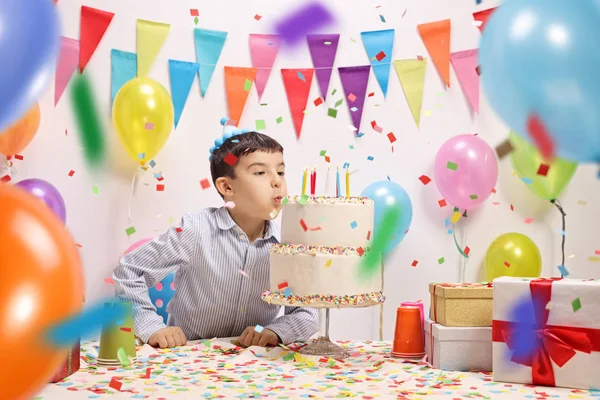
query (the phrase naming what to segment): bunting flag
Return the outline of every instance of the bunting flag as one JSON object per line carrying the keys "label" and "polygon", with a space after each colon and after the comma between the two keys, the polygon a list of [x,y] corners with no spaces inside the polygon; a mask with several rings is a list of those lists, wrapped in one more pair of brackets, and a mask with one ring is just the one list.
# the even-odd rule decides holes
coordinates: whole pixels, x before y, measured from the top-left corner
{"label": "bunting flag", "polygon": [[290,109],[296,133],[297,139],[300,139],[304,116],[305,109],[307,104],[314,72],[314,69],[281,69],[281,71]]}
{"label": "bunting flag", "polygon": [[137,19],[137,55],[138,59],[137,64],[138,68],[137,75],[139,77],[145,77],[149,72],[154,62],[168,35],[170,28],[169,24]]}
{"label": "bunting flag", "polygon": [[[229,114],[229,119],[237,126],[238,126],[253,82],[255,78],[256,72],[256,68],[249,68],[224,66],[225,83],[225,87],[227,95]],[[200,65],[200,69],[202,69],[202,65]]]}
{"label": "bunting flag", "polygon": [[478,63],[478,50],[475,49],[451,53],[451,62],[456,73],[458,79],[465,93],[475,112],[479,113],[479,76],[476,70]]}
{"label": "bunting flag", "polygon": [[359,133],[362,115],[366,94],[370,70],[370,65],[366,65],[364,66],[340,67],[338,69],[342,85],[347,101],[348,107],[350,111],[354,127],[357,129],[357,134]]}
{"label": "bunting flag", "polygon": [[[204,97],[223,48],[227,37],[227,32],[195,28],[194,33],[195,48],[197,61],[200,66],[199,71],[199,76],[201,92],[202,97]],[[243,104],[240,112],[243,110]]]}
{"label": "bunting flag", "polygon": [[55,73],[55,84],[54,105],[56,106],[78,65],[79,59],[79,41],[77,40],[65,37],[60,37],[60,51],[57,65]]}
{"label": "bunting flag", "polygon": [[329,84],[334,63],[340,36],[339,34],[308,34],[307,37],[308,44],[321,94],[324,100],[326,100]]}
{"label": "bunting flag", "polygon": [[268,80],[280,47],[281,40],[278,35],[258,34],[249,34],[250,55],[251,53],[252,66],[257,69],[255,81],[259,101],[260,101]]}
{"label": "bunting flag", "polygon": [[494,7],[489,9],[473,13],[473,18],[477,25],[480,31],[483,32],[487,23],[488,20],[491,15],[497,8],[498,7]]}
{"label": "bunting flag", "polygon": [[415,123],[419,128],[424,86],[427,59],[423,58],[417,59],[397,60],[393,62],[395,70],[401,84]]}
{"label": "bunting flag", "polygon": [[81,6],[80,29],[80,42],[79,65],[80,72],[82,73],[95,51],[103,37],[115,14],[113,13],[85,6]]}
{"label": "bunting flag", "polygon": [[438,72],[448,87],[450,87],[450,37],[451,23],[450,19],[449,19],[423,24],[418,25],[418,31]]}
{"label": "bunting flag", "polygon": [[382,90],[384,97],[386,97],[387,93],[391,63],[394,40],[395,30],[390,28],[389,30],[371,31],[361,33],[362,40],[373,69],[373,71]]}
{"label": "bunting flag", "polygon": [[178,124],[183,110],[196,75],[198,72],[200,65],[197,63],[169,59],[169,74],[170,78],[171,94],[174,110],[174,124],[176,129]]}
{"label": "bunting flag", "polygon": [[130,80],[135,78],[137,73],[137,56],[135,53],[127,52],[115,49],[112,49],[111,54],[111,106],[117,93],[124,84]]}

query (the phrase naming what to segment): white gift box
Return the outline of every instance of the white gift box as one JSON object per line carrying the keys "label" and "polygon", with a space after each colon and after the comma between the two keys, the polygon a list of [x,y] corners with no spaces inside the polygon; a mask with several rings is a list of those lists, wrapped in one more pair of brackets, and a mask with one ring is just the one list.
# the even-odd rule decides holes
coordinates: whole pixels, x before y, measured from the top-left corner
{"label": "white gift box", "polygon": [[425,348],[429,363],[435,368],[444,370],[457,371],[470,371],[474,370],[485,371],[492,371],[492,327],[447,327],[434,322],[430,319],[426,319],[425,324]]}
{"label": "white gift box", "polygon": [[[600,280],[587,280],[550,278],[542,279],[502,277],[494,280],[494,299],[492,332],[493,346],[493,377],[494,381],[586,389],[600,388]],[[538,339],[535,353],[528,359],[517,360],[508,344],[514,336],[516,324],[511,320],[516,305],[525,303],[525,298],[536,304],[535,320],[525,328],[535,334]]]}

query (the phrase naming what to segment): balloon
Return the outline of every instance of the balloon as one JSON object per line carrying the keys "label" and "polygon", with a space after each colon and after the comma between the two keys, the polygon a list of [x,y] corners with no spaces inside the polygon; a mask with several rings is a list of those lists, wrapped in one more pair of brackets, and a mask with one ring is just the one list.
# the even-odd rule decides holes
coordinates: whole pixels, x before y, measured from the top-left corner
{"label": "balloon", "polygon": [[489,247],[486,254],[484,263],[486,278],[489,281],[502,276],[525,277],[539,277],[541,273],[542,262],[539,250],[535,243],[525,235],[518,233],[506,233],[495,239]]}
{"label": "balloon", "polygon": [[152,240],[153,239],[145,238],[147,239],[142,239],[134,243],[129,247],[127,249],[124,254],[127,254],[140,247],[144,244]]}
{"label": "balloon", "polygon": [[13,124],[26,113],[45,90],[47,86],[54,77],[54,71],[59,45],[59,19],[54,4],[48,0],[22,0],[14,1],[1,0],[0,5],[0,53],[2,57],[0,64],[0,131]]}
{"label": "balloon", "polygon": [[19,187],[45,202],[60,220],[64,223],[66,222],[66,210],[65,203],[59,191],[53,185],[46,181],[39,179],[28,179],[18,182],[15,186]]}
{"label": "balloon", "polygon": [[400,212],[399,221],[392,236],[384,249],[383,254],[387,253],[393,249],[401,242],[409,228],[412,220],[412,204],[410,198],[405,190],[399,185],[390,181],[385,180],[375,182],[366,187],[360,195],[374,200],[374,226],[377,230],[383,223],[383,217],[387,209],[392,208],[397,208]]}
{"label": "balloon", "polygon": [[483,33],[480,49],[481,77],[486,96],[497,113],[511,128],[532,140],[527,128],[528,117],[533,114],[541,120],[554,144],[557,155],[569,160],[583,162],[600,162],[600,81],[597,70],[600,63],[600,54],[597,50],[597,39],[600,35],[600,2],[556,0],[522,0],[506,2],[492,14]]}
{"label": "balloon", "polygon": [[66,358],[70,348],[53,348],[45,338],[47,329],[54,325],[79,312],[82,307],[83,289],[83,275],[79,255],[74,242],[62,223],[48,208],[41,205],[37,199],[12,185],[0,184],[0,341],[2,348],[0,354],[2,398],[8,399],[31,398],[38,389],[48,382]]}
{"label": "balloon", "polygon": [[[518,176],[523,179],[528,179],[527,187],[538,196],[545,200],[553,200],[564,190],[569,183],[579,164],[559,158],[555,158],[551,161],[545,160],[536,148],[514,133],[510,133],[510,141],[513,148],[510,156],[512,164]],[[542,170],[547,166],[548,168],[546,175],[538,173],[541,166]]]}
{"label": "balloon", "polygon": [[149,78],[144,77],[131,79],[120,89],[115,98],[112,111],[114,125],[121,141],[125,148],[132,158],[143,165],[158,153],[166,141],[173,127],[174,119],[174,111],[171,98],[165,88],[159,83]]}
{"label": "balloon", "polygon": [[7,156],[12,156],[19,153],[31,142],[38,130],[40,122],[40,109],[38,104],[36,101],[28,112],[12,125],[3,132],[0,132],[0,153],[1,153]]}
{"label": "balloon", "polygon": [[465,134],[453,137],[442,145],[435,158],[435,181],[438,188],[446,200],[454,206],[465,210],[472,209],[482,204],[491,194],[497,180],[498,172],[497,160],[494,151],[484,140],[477,136]]}

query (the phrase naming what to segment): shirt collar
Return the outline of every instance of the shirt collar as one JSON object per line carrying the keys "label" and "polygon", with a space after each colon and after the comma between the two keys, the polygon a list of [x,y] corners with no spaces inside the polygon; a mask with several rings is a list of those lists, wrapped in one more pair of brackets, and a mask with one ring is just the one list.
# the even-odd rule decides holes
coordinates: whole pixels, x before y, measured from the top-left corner
{"label": "shirt collar", "polygon": [[[236,224],[227,210],[226,207],[222,206],[217,210],[215,214],[218,227],[223,230],[229,230],[236,226]],[[277,226],[271,221],[266,221],[265,231],[264,235],[262,239],[266,240],[273,237],[279,241],[279,234]]]}

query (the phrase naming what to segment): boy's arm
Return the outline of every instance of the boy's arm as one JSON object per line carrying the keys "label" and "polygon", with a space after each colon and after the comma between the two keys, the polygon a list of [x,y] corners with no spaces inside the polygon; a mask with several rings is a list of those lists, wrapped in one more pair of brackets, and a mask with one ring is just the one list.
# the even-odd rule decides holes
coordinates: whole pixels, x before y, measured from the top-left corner
{"label": "boy's arm", "polygon": [[307,341],[311,336],[317,332],[318,326],[318,310],[313,308],[291,307],[285,307],[285,311],[284,315],[276,319],[269,325],[264,328],[271,330],[277,334],[283,344],[293,343],[299,341]]}
{"label": "boy's arm", "polygon": [[186,267],[192,260],[196,241],[196,230],[191,216],[185,215],[182,219],[179,227],[172,227],[152,241],[147,243],[139,248],[121,258],[120,263],[113,272],[113,279],[116,283],[117,295],[121,300],[132,302],[135,334],[146,344],[153,332],[165,327],[162,317],[157,314],[155,306],[151,302],[148,290],[153,287],[170,273],[177,268],[181,269]]}

